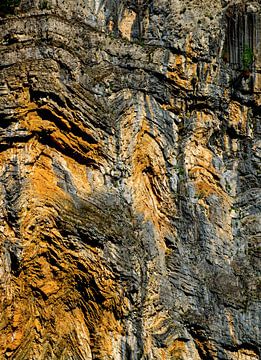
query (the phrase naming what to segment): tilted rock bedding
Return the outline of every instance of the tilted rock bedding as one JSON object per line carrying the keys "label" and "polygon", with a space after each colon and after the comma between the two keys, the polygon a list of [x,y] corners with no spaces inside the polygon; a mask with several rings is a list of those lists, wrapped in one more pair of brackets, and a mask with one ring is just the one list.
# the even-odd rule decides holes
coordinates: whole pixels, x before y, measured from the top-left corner
{"label": "tilted rock bedding", "polygon": [[258,360],[260,355],[260,279],[260,163],[261,7],[259,1],[139,0],[8,0],[0,6],[0,264],[0,359],[31,360],[92,360]]}

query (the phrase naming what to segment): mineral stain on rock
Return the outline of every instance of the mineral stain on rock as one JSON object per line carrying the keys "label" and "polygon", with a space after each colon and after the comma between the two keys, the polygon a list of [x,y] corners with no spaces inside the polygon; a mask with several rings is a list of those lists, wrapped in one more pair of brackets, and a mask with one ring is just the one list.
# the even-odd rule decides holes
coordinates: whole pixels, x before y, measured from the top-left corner
{"label": "mineral stain on rock", "polygon": [[259,1],[139,0],[135,1],[101,0],[9,0],[0,3],[0,175],[0,359],[29,360],[41,359],[168,360],[258,360],[260,356],[260,162],[261,7]]}

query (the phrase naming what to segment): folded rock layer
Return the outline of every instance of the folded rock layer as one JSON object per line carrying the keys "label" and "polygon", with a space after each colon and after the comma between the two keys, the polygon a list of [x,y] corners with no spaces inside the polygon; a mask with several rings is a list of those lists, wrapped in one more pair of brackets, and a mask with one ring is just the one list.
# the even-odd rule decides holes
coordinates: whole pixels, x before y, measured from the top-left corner
{"label": "folded rock layer", "polygon": [[95,360],[259,360],[260,290],[260,165],[261,7],[259,1],[139,0],[9,0],[0,5],[0,257],[0,358],[20,360]]}

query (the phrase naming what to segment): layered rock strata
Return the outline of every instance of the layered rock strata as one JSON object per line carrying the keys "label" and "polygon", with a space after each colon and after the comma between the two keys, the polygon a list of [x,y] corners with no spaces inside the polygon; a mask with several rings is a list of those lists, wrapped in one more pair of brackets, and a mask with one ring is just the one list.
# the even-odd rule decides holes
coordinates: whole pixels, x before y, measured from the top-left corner
{"label": "layered rock strata", "polygon": [[0,266],[0,339],[1,359],[30,360],[36,359],[191,360],[259,360],[260,290],[259,269],[260,249],[260,160],[261,8],[259,2],[236,1],[140,0],[23,0],[7,2],[1,9],[0,32]]}

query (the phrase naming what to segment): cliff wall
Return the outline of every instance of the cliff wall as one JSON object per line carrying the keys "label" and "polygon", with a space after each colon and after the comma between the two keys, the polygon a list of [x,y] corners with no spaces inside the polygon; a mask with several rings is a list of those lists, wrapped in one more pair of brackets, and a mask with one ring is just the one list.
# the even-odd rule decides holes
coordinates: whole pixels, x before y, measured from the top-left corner
{"label": "cliff wall", "polygon": [[260,355],[260,265],[260,161],[261,7],[259,1],[139,0],[9,0],[0,6],[0,153],[0,339],[1,359],[30,360],[40,359],[87,360],[258,360]]}

